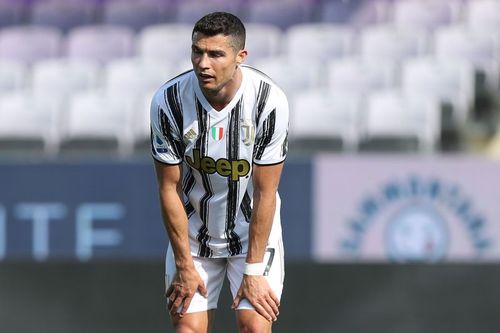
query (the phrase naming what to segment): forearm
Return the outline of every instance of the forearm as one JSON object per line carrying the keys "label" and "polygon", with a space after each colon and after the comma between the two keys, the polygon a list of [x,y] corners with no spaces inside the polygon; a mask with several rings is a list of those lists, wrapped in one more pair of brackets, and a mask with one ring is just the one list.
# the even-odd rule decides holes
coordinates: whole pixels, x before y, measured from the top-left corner
{"label": "forearm", "polygon": [[273,191],[260,192],[260,191],[254,194],[254,205],[249,230],[248,254],[247,252],[246,262],[251,263],[258,263],[263,261],[266,248],[273,222],[276,206],[276,193]]}
{"label": "forearm", "polygon": [[188,232],[188,219],[180,196],[177,191],[171,191],[165,190],[160,192],[161,207],[164,225],[168,235],[174,253],[176,268],[184,268],[193,264],[192,257],[190,251]]}

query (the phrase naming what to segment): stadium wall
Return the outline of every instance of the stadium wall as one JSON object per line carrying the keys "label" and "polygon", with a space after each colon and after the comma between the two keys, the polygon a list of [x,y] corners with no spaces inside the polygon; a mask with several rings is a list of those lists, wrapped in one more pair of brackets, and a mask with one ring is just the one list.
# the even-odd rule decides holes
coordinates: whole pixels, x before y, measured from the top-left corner
{"label": "stadium wall", "polygon": [[[500,318],[497,313],[500,306],[500,266],[452,264],[431,265],[351,264],[315,264],[295,261],[288,263],[285,289],[280,310],[280,317],[273,332],[300,333],[346,333],[373,332],[396,333],[471,333],[500,332]],[[125,262],[94,261],[86,263],[0,263],[0,332],[26,333],[39,332],[64,333],[173,332],[164,311],[163,290],[163,265],[159,262]],[[234,313],[229,309],[231,300],[227,286],[222,292],[213,333],[235,332]]]}

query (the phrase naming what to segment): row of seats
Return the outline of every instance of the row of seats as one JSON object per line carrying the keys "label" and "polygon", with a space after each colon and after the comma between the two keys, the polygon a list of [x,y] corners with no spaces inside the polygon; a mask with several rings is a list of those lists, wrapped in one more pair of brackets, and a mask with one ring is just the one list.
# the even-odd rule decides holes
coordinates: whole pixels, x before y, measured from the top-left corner
{"label": "row of seats", "polygon": [[[72,150],[83,142],[95,147],[105,142],[112,143],[111,150],[123,156],[129,156],[137,146],[142,147],[149,142],[149,108],[151,94],[127,98],[110,95],[103,91],[92,90],[75,94],[65,102],[42,95],[24,92],[0,96],[0,141],[38,141],[42,143],[45,155],[54,156],[63,151]],[[340,140],[343,148],[347,150],[356,150],[360,142],[379,138],[416,139],[419,150],[430,152],[435,149],[440,137],[441,129],[440,103],[435,99],[408,94],[396,89],[386,89],[372,92],[366,95],[341,93],[319,90],[305,91],[290,98],[291,117],[290,139],[294,142],[305,140]]]}
{"label": "row of seats", "polygon": [[65,33],[78,26],[100,23],[127,26],[137,31],[149,25],[164,23],[183,23],[191,25],[204,14],[212,11],[223,10],[235,13],[248,23],[261,23],[272,24],[282,29],[286,29],[295,24],[311,22],[321,22],[363,25],[391,21],[398,27],[403,27],[433,29],[440,26],[453,23],[461,19],[465,20],[473,27],[484,30],[497,30],[500,25],[498,0],[490,0],[355,0],[347,1],[335,0],[315,1],[283,0],[275,1],[213,0],[209,1],[193,0],[188,1],[132,0],[85,1],[73,0],[43,0],[35,1],[28,7],[26,1],[8,0],[0,0],[0,27],[23,24],[46,25],[55,27]]}
{"label": "row of seats", "polygon": [[[442,59],[464,58],[479,67],[486,66],[488,62],[499,61],[499,34],[494,32],[486,33],[479,33],[462,24],[452,25],[439,28],[432,34],[397,29],[392,25],[383,25],[369,26],[358,32],[345,25],[323,24],[303,24],[294,26],[284,33],[269,25],[251,24],[248,28],[249,63],[254,63],[261,58],[283,56],[294,64],[321,63],[341,57],[357,55],[370,61],[379,62],[397,62],[407,58],[425,54],[433,54]],[[104,64],[114,59],[137,56],[149,62],[173,64],[190,58],[190,43],[191,27],[187,25],[167,24],[148,27],[136,36],[125,27],[111,26],[91,26],[76,28],[65,39],[53,29],[45,27],[25,26],[0,30],[0,58],[28,64],[48,58],[67,57],[73,59],[86,60]]]}
{"label": "row of seats", "polygon": [[[393,88],[399,87],[409,94],[419,94],[423,96],[432,96],[454,107],[454,124],[460,127],[465,126],[469,113],[474,101],[476,81],[474,67],[463,61],[424,56],[406,59],[400,67],[390,62],[370,62],[358,57],[345,57],[327,62],[326,66],[321,64],[310,64],[306,66],[292,66],[286,59],[278,58],[261,59],[255,66],[270,75],[291,97],[305,90],[325,88],[333,92],[351,94],[367,94],[374,90]],[[182,71],[190,68],[189,64],[168,67],[162,63],[147,62],[136,58],[128,58],[110,62],[103,68],[91,62],[67,59],[52,59],[38,62],[30,69],[19,64],[0,61],[0,90],[5,94],[14,91],[31,90],[36,95],[52,96],[57,99],[66,99],[79,92],[87,90],[104,89],[111,96],[133,96],[151,93],[169,78]]]}

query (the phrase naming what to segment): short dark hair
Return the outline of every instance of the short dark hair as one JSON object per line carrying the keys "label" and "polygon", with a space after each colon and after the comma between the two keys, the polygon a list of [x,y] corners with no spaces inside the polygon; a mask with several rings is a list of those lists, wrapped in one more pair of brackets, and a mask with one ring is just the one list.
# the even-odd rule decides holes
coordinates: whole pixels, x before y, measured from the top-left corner
{"label": "short dark hair", "polygon": [[214,36],[222,33],[225,36],[231,36],[234,41],[234,47],[238,50],[244,49],[245,45],[246,33],[244,25],[238,17],[230,13],[224,12],[214,12],[204,16],[197,21],[193,29],[192,38],[197,31],[207,36]]}

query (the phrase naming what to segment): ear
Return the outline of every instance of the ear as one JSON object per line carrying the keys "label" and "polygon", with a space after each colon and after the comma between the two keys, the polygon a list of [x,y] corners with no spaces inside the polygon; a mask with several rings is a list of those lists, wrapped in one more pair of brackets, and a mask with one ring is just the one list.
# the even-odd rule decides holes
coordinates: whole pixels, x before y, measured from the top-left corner
{"label": "ear", "polygon": [[236,57],[236,61],[237,65],[239,65],[245,61],[247,56],[247,50],[245,49],[241,49],[243,50],[238,51],[238,53]]}

